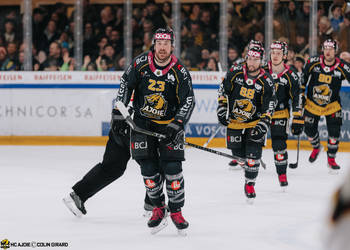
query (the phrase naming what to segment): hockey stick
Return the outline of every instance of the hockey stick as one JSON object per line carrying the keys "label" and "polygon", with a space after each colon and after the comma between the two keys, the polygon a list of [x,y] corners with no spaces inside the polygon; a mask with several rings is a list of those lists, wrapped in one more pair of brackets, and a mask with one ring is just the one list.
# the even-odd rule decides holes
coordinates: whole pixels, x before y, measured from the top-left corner
{"label": "hockey stick", "polygon": [[221,129],[221,125],[218,125],[218,127],[214,133],[212,133],[212,134],[203,146],[203,147],[207,147],[210,142],[217,134],[220,130]]}
{"label": "hockey stick", "polygon": [[294,169],[298,167],[299,156],[300,142],[300,135],[298,135],[297,146],[297,159],[296,163],[291,163],[289,164],[289,168],[290,168]]}
{"label": "hockey stick", "polygon": [[[132,119],[127,110],[125,106],[122,102],[118,102],[117,101],[116,106],[126,120],[126,121],[131,128],[132,129],[137,132],[141,133],[158,138],[159,139],[165,139],[166,137],[165,135],[155,132],[151,131],[138,127]],[[203,147],[199,145],[193,144],[185,141],[184,144],[201,150],[219,155],[232,159],[238,159],[229,154],[215,150]]]}
{"label": "hockey stick", "polygon": [[[159,139],[165,139],[166,137],[165,135],[155,132],[151,131],[138,127],[132,119],[127,109],[123,103],[119,101],[116,104],[116,106],[123,116],[131,128],[132,129],[137,132],[141,133],[158,138]],[[232,159],[236,159],[237,161],[237,157],[235,157],[229,154],[223,152],[208,148],[203,147],[199,145],[193,144],[186,141],[184,141],[184,145],[186,145],[208,152],[222,156]],[[266,169],[266,165],[260,160],[262,167]]]}

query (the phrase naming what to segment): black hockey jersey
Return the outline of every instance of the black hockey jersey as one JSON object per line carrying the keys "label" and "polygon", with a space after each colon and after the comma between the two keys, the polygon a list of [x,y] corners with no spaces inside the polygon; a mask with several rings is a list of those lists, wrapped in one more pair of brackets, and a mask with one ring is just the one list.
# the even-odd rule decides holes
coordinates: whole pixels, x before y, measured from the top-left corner
{"label": "black hockey jersey", "polygon": [[292,100],[292,109],[293,115],[298,116],[302,116],[303,103],[302,102],[302,92],[300,87],[301,83],[300,79],[296,72],[293,71],[288,65],[284,65],[285,69],[278,74],[272,73],[272,66],[270,61],[265,68],[269,73],[272,77],[275,84],[275,88],[277,103],[274,113],[272,118],[277,119],[285,118],[289,118],[289,114],[290,108],[289,100]]}
{"label": "black hockey jersey", "polygon": [[311,113],[319,116],[324,115],[329,115],[341,110],[341,105],[339,93],[341,88],[342,81],[345,79],[350,79],[350,68],[348,64],[336,57],[334,65],[330,67],[325,65],[323,55],[310,58],[304,68],[303,75],[303,79],[302,88],[304,92],[307,87],[307,96],[305,105],[305,109]]}
{"label": "black hockey jersey", "polygon": [[192,85],[192,80],[188,71],[174,55],[171,56],[171,62],[164,68],[156,68],[153,57],[153,53],[151,51],[142,54],[135,58],[132,63],[127,69],[123,75],[120,82],[120,88],[117,97],[117,101],[121,101],[127,106],[134,90],[134,95],[133,106],[135,111],[134,118],[147,119],[159,124],[168,124],[174,119],[179,120],[186,124],[190,118],[195,104],[195,100]]}
{"label": "black hockey jersey", "polygon": [[227,128],[236,129],[241,129],[255,127],[259,120],[265,116],[272,116],[275,106],[276,99],[274,86],[272,77],[263,69],[260,69],[260,73],[254,80],[248,79],[246,65],[237,65],[231,68],[227,73],[220,86],[218,94],[218,101],[221,102],[227,103],[230,123]]}

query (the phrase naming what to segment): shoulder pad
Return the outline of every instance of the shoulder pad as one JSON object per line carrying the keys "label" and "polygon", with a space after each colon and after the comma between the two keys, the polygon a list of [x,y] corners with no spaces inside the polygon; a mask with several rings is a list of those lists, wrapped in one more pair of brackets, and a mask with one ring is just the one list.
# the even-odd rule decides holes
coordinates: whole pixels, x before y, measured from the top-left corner
{"label": "shoulder pad", "polygon": [[350,68],[349,64],[346,63],[342,61],[340,65],[347,73],[350,73]]}
{"label": "shoulder pad", "polygon": [[229,71],[232,72],[237,71],[241,71],[243,69],[243,65],[241,64],[236,64],[232,65],[232,66]]}
{"label": "shoulder pad", "polygon": [[181,74],[184,80],[186,80],[189,76],[190,78],[190,75],[188,71],[185,67],[186,66],[183,66],[181,62],[178,61],[174,66],[175,69],[179,72],[180,72],[180,76]]}
{"label": "shoulder pad", "polygon": [[297,74],[294,70],[290,69],[288,72],[292,78],[296,81],[298,81],[299,78]]}
{"label": "shoulder pad", "polygon": [[265,73],[262,78],[264,82],[269,83],[267,84],[271,87],[272,86],[274,86],[273,80],[271,75],[265,72]]}
{"label": "shoulder pad", "polygon": [[147,53],[143,53],[141,54],[134,59],[134,67],[136,68],[138,66],[143,64],[147,62]]}
{"label": "shoulder pad", "polygon": [[311,63],[312,64],[320,61],[320,60],[319,56],[313,56],[315,57],[311,57],[307,62],[307,63]]}

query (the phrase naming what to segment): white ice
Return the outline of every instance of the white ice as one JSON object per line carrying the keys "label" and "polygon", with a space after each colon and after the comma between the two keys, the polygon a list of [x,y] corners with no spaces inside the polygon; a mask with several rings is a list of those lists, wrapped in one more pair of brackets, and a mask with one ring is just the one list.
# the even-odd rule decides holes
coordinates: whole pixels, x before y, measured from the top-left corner
{"label": "white ice", "polygon": [[[350,158],[349,153],[338,153],[337,161],[343,167],[338,175],[329,175],[326,163],[326,153],[322,152],[315,164],[309,164],[307,160],[310,151],[301,151],[299,166],[296,170],[288,169],[289,186],[286,193],[281,192],[273,162],[272,150],[265,150],[263,157],[268,166],[266,170],[260,169],[256,187],[257,197],[253,205],[247,205],[243,191],[243,171],[228,171],[229,159],[194,149],[186,149],[187,160],[184,164],[186,199],[183,215],[190,223],[187,237],[179,237],[170,219],[168,227],[156,235],[151,235],[146,225],[146,219],[142,217],[143,209],[144,188],[138,165],[131,160],[124,176],[87,201],[86,206],[88,214],[81,219],[75,218],[62,202],[62,198],[68,194],[72,185],[77,181],[103,157],[104,147],[32,146],[0,146],[0,240],[7,239],[14,242],[69,242],[69,249],[78,250],[82,249],[155,250],[213,249],[258,250],[291,250],[322,249],[327,213],[331,195],[344,177],[348,169]],[[290,162],[295,162],[297,152],[289,151]]]}

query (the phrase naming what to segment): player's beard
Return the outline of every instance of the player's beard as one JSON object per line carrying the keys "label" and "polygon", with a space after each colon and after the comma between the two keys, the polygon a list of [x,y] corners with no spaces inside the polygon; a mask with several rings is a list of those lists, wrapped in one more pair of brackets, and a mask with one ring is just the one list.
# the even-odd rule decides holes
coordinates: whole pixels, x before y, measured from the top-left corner
{"label": "player's beard", "polygon": [[331,56],[333,57],[329,56],[326,56],[328,57],[324,56],[326,64],[330,65],[331,64],[334,62],[335,58],[336,57]]}
{"label": "player's beard", "polygon": [[252,65],[248,66],[250,65],[247,65],[248,69],[248,73],[250,74],[254,74],[253,75],[257,73],[259,71],[259,67],[255,67]]}
{"label": "player's beard", "polygon": [[[166,51],[164,50],[160,50],[159,53],[155,53],[155,58],[156,62],[161,64],[167,62],[169,59],[171,55],[171,52],[167,54],[166,55]],[[160,53],[161,52],[163,53]]]}

